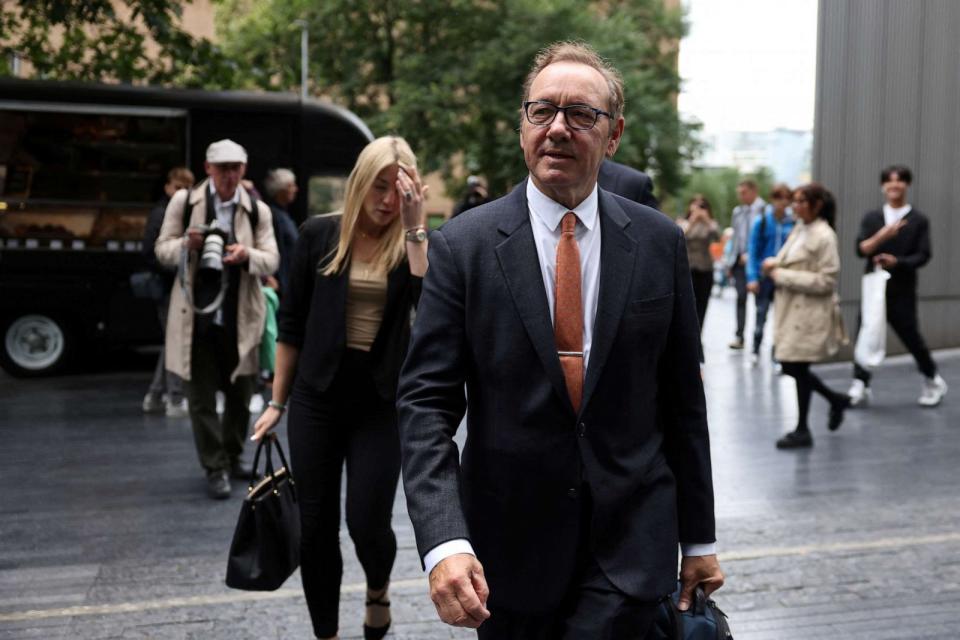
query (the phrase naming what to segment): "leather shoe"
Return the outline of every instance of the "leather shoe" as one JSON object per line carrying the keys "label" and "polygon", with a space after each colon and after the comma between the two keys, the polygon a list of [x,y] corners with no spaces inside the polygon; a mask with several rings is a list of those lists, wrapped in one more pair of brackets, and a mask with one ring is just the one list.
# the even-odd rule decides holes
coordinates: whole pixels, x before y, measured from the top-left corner
{"label": "leather shoe", "polygon": [[227,472],[223,470],[216,471],[212,471],[207,474],[207,493],[210,498],[220,500],[230,498],[231,488]]}
{"label": "leather shoe", "polygon": [[231,464],[230,473],[231,478],[239,480],[249,480],[253,478],[253,472],[252,467],[245,464],[241,460],[236,460]]}
{"label": "leather shoe", "polygon": [[813,447],[813,441],[812,437],[808,431],[796,431],[796,430],[786,434],[776,441],[776,448],[781,449],[808,448]]}
{"label": "leather shoe", "polygon": [[832,404],[829,412],[828,427],[829,431],[836,431],[842,424],[844,417],[844,413],[847,408],[851,406],[851,398],[848,396],[842,396]]}

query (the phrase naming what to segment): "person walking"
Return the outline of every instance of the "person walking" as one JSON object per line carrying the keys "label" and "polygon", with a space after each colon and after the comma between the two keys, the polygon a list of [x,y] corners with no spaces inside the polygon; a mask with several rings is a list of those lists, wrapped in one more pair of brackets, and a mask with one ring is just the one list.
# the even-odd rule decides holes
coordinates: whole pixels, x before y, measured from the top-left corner
{"label": "person walking", "polygon": [[685,215],[676,221],[684,233],[685,238],[699,325],[701,335],[705,316],[713,285],[713,257],[710,250],[711,244],[719,240],[720,236],[718,224],[714,219],[709,201],[703,196],[698,194],[692,197],[688,204]]}
{"label": "person walking", "polygon": [[[918,369],[925,379],[917,402],[923,407],[934,407],[940,404],[948,392],[948,385],[940,374],[918,327],[917,298],[918,270],[932,258],[928,218],[907,202],[907,195],[913,176],[909,168],[902,165],[893,165],[883,169],[880,176],[881,187],[886,201],[882,209],[867,212],[862,219],[856,247],[857,255],[865,258],[865,273],[870,273],[877,265],[890,273],[886,286],[886,320],[914,358]],[[872,372],[855,362],[854,367],[854,379],[848,393],[854,406],[867,403],[871,397],[870,385]]]}
{"label": "person walking", "polygon": [[[178,190],[191,188],[195,180],[193,174],[187,167],[175,167],[168,172],[161,199],[150,212],[145,228],[142,251],[147,264],[160,280],[162,287],[162,294],[156,303],[161,329],[165,333],[171,291],[175,280],[175,270],[158,262],[155,252],[155,246],[163,221],[165,212],[171,198]],[[165,349],[161,347],[153,377],[142,403],[142,408],[145,413],[164,413],[169,418],[185,418],[188,414],[183,391],[183,382],[178,375],[166,369],[165,358]]]}
{"label": "person walking", "polygon": [[[189,413],[200,463],[206,472],[208,496],[215,499],[227,499],[231,491],[230,479],[249,479],[251,470],[240,461],[250,419],[249,403],[258,369],[258,354],[265,321],[266,308],[259,277],[275,273],[279,261],[269,207],[261,201],[255,201],[240,183],[247,166],[247,150],[226,138],[208,145],[205,166],[208,178],[191,190],[178,190],[167,207],[155,251],[159,263],[176,267],[186,251],[186,267],[172,290],[166,337],[166,367],[187,381]],[[214,228],[219,235],[222,258],[215,261],[221,270],[203,270],[215,274],[215,291],[206,291],[198,281],[200,256],[206,237]],[[223,391],[225,400],[222,420],[217,413],[216,391]]]}
{"label": "person walking", "polygon": [[832,432],[840,427],[850,398],[828,387],[811,369],[811,364],[833,355],[846,340],[841,319],[836,290],[840,264],[836,235],[834,231],[836,208],[833,195],[819,183],[811,183],[796,189],[793,198],[793,211],[798,222],[776,256],[767,258],[762,264],[762,273],[774,283],[777,291],[775,297],[775,354],[785,373],[795,379],[797,391],[798,419],[796,428],[776,441],[779,449],[808,448],[814,444],[808,423],[810,402],[814,391],[823,396],[830,405],[828,428]]}
{"label": "person walking", "polygon": [[764,211],[766,203],[758,194],[757,183],[751,179],[743,179],[737,186],[737,196],[740,203],[733,211],[731,225],[733,229],[731,261],[729,265],[730,275],[733,279],[737,295],[736,310],[736,332],[734,340],[729,344],[730,349],[743,350],[746,318],[746,307],[748,295],[746,270],[748,259],[748,246],[750,233],[753,223]]}
{"label": "person walking", "polygon": [[264,188],[266,195],[266,200],[271,209],[274,231],[280,256],[280,264],[276,273],[273,277],[277,282],[267,282],[273,288],[281,295],[288,284],[294,249],[298,233],[297,227],[287,209],[295,201],[298,191],[296,176],[292,170],[285,168],[276,168],[269,171],[264,180]]}
{"label": "person walking", "polygon": [[[530,176],[508,195],[448,222],[431,235],[430,260],[397,399],[408,510],[439,618],[450,625],[478,628],[479,640],[608,640],[646,637],[661,599],[676,589],[678,544],[682,541],[680,608],[687,608],[697,584],[709,593],[724,583],[716,555],[709,439],[700,369],[697,320],[683,234],[668,216],[597,187],[599,164],[616,152],[624,129],[622,80],[618,72],[585,43],[557,43],[539,52],[522,90],[519,141]],[[463,416],[467,416],[466,443],[461,454],[454,437]]]}
{"label": "person walking", "polygon": [[605,190],[658,210],[660,205],[654,194],[653,180],[645,173],[632,167],[619,163],[607,158],[601,164],[598,176],[598,186]]}
{"label": "person walking", "polygon": [[759,361],[759,352],[763,339],[767,315],[774,297],[775,287],[771,279],[762,276],[760,267],[765,259],[776,255],[785,242],[794,225],[794,219],[789,207],[793,192],[786,184],[780,183],[773,186],[770,194],[771,203],[763,213],[755,220],[751,229],[748,247],[747,276],[747,290],[755,296],[756,315],[751,356],[751,364],[756,365]]}
{"label": "person walking", "polygon": [[276,426],[289,407],[288,432],[293,478],[297,487],[301,518],[301,577],[314,632],[318,638],[337,638],[342,560],[339,541],[341,473],[346,465],[346,523],[368,582],[364,639],[382,639],[391,623],[387,588],[396,553],[396,540],[390,520],[401,466],[395,403],[398,376],[410,334],[410,321],[427,267],[427,248],[423,202],[428,188],[421,185],[414,154],[404,139],[387,135],[364,147],[347,181],[343,212],[307,219],[297,241],[288,290],[281,301],[273,396],[253,428],[255,441]]}

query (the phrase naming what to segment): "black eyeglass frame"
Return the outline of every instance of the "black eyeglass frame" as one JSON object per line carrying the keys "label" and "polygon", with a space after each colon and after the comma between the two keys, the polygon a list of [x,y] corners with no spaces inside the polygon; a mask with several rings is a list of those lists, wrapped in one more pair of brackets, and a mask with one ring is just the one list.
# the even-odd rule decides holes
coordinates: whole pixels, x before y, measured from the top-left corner
{"label": "black eyeglass frame", "polygon": [[[612,115],[604,110],[598,109],[586,104],[573,104],[565,106],[560,106],[545,100],[535,100],[522,102],[523,111],[526,118],[529,123],[534,126],[548,126],[552,124],[559,112],[564,112],[565,124],[574,130],[581,131],[588,131],[594,128],[601,115],[602,115],[612,120]],[[594,113],[594,120],[592,124],[586,128],[575,126],[567,116],[567,109],[586,109]],[[546,105],[556,110],[548,122],[537,123],[532,120],[529,113],[529,105],[537,104]]]}

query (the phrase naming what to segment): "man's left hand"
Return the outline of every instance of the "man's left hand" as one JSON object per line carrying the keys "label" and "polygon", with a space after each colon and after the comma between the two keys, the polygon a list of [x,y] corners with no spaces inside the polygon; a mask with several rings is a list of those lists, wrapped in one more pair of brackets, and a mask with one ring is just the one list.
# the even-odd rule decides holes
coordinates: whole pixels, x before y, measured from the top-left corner
{"label": "man's left hand", "polygon": [[882,253],[874,256],[874,262],[882,268],[887,269],[891,269],[896,266],[898,261],[895,255],[887,253]]}
{"label": "man's left hand", "polygon": [[249,259],[249,255],[247,249],[244,245],[237,243],[237,244],[226,245],[223,261],[224,265],[230,265],[241,264],[245,262]]}
{"label": "man's left hand", "polygon": [[686,556],[682,558],[680,571],[681,589],[678,607],[681,611],[686,611],[691,605],[696,587],[701,586],[707,596],[723,585],[725,577],[720,568],[716,554],[708,556]]}

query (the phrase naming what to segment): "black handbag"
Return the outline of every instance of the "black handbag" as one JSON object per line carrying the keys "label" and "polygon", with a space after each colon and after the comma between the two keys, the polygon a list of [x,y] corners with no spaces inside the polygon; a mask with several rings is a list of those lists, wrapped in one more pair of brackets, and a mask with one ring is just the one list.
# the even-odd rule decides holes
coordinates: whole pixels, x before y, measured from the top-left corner
{"label": "black handbag", "polygon": [[654,626],[648,637],[652,640],[734,640],[726,616],[712,599],[708,598],[700,586],[696,588],[693,601],[687,611],[680,611],[677,607],[679,601],[680,585],[671,596],[661,601]]}
{"label": "black handbag", "polygon": [[[242,590],[265,591],[278,589],[299,565],[301,531],[299,509],[295,487],[285,456],[275,434],[269,433],[261,439],[254,456],[253,475],[240,512],[230,549],[226,577],[227,586]],[[271,454],[274,445],[283,466],[275,471]],[[261,476],[257,473],[261,452],[266,448],[264,472]]]}

